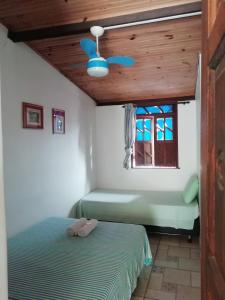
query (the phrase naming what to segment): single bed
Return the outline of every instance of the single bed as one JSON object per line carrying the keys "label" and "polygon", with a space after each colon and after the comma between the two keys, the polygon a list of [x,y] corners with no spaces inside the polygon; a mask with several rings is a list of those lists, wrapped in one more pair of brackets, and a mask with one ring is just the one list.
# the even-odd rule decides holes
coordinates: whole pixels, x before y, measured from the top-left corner
{"label": "single bed", "polygon": [[194,225],[195,220],[199,215],[199,209],[197,199],[188,204],[186,204],[183,200],[182,192],[176,191],[177,192],[143,191],[117,190],[102,189],[97,189],[82,198],[75,206],[75,216],[79,217],[94,218],[101,220],[105,220],[109,221],[157,226],[164,227],[171,227],[177,229],[181,229],[192,230]]}
{"label": "single bed", "polygon": [[8,243],[9,298],[15,300],[110,300],[129,300],[136,285],[137,277],[138,277],[144,264],[150,264],[152,259],[151,253],[147,236],[144,227],[131,224],[124,224],[100,222],[87,238],[76,237],[68,237],[65,232],[68,226],[74,222],[74,219],[64,218],[50,218],[11,238]]}

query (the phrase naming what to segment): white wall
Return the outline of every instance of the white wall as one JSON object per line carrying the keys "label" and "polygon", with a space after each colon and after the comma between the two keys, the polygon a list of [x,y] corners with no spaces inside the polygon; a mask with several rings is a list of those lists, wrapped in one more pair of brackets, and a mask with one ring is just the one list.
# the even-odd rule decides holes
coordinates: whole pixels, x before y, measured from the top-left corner
{"label": "white wall", "polygon": [[196,143],[197,139],[196,126],[196,103],[192,101],[187,105],[178,105],[178,121],[179,161],[180,169],[134,169],[126,170],[122,168],[124,156],[124,140],[123,136],[124,128],[124,109],[120,106],[116,106],[96,107],[96,135],[97,171],[97,187],[102,188],[149,190],[182,190],[191,175],[197,171],[197,148]]}
{"label": "white wall", "polygon": [[[3,148],[7,230],[10,236],[24,229],[32,224],[49,216],[68,216],[73,204],[85,194],[95,187],[94,145],[95,137],[95,103],[85,94],[24,44],[15,44],[8,40],[3,50],[2,83]],[[22,129],[22,116],[21,105],[22,101],[34,103],[44,106],[44,130]],[[51,111],[52,107],[66,110],[66,135],[52,135]]]}
{"label": "white wall", "polygon": [[2,92],[1,85],[1,76],[2,54],[2,49],[4,45],[5,41],[4,37],[0,38],[0,299],[2,300],[6,300],[8,299],[7,288],[7,261],[6,240],[6,231],[5,214],[5,210],[3,180],[3,164],[2,143],[2,128],[1,107],[1,96]]}

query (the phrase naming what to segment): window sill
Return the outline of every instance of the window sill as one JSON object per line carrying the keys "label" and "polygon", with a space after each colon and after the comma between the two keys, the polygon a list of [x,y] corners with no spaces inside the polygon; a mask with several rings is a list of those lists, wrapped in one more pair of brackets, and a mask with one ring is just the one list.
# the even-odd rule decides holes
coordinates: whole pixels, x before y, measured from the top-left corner
{"label": "window sill", "polygon": [[132,169],[180,169],[180,167],[171,167],[161,166],[163,167],[157,166],[139,166],[137,167],[132,167]]}

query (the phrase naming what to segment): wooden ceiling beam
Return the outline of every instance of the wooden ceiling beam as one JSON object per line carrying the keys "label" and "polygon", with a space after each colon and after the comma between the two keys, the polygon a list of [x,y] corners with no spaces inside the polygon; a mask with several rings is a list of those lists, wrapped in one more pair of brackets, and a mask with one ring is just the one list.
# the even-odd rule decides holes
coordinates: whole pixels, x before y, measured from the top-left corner
{"label": "wooden ceiling beam", "polygon": [[103,106],[122,105],[132,103],[137,106],[141,106],[152,105],[173,104],[177,103],[181,103],[185,104],[189,103],[189,101],[195,100],[195,96],[193,95],[188,95],[190,96],[174,97],[158,99],[147,99],[137,100],[123,101],[119,100],[117,101],[103,102],[99,102],[98,101],[97,106]]}
{"label": "wooden ceiling beam", "polygon": [[142,21],[164,17],[167,17],[181,14],[190,13],[201,11],[201,1],[197,0],[191,3],[173,6],[169,7],[165,7],[158,9],[146,11],[138,13],[112,17],[98,20],[94,21],[77,23],[50,27],[38,29],[21,31],[9,31],[8,36],[12,41],[17,42],[24,42],[65,36],[72,35],[81,34],[89,32],[91,26],[98,25],[103,27],[107,27],[116,25],[120,25],[133,22],[137,22]]}

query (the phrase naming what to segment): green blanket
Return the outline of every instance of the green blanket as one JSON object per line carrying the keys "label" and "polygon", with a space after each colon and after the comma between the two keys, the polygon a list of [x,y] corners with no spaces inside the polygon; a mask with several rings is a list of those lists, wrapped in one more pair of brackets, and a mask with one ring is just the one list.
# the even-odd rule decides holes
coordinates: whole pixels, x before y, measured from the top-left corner
{"label": "green blanket", "polygon": [[9,298],[21,300],[116,300],[129,300],[136,285],[136,281],[145,262],[147,264],[151,263],[152,258],[146,233],[144,227],[136,225],[100,222],[87,238],[76,237],[68,237],[65,232],[67,227],[74,222],[74,219],[62,218],[50,218],[11,238],[8,242]]}
{"label": "green blanket", "polygon": [[75,217],[97,218],[99,220],[148,225],[186,229],[193,229],[194,221],[199,215],[199,208],[196,200],[189,204],[186,204],[183,200],[182,192],[178,191],[143,191],[121,190],[97,189],[83,197],[75,206]]}

